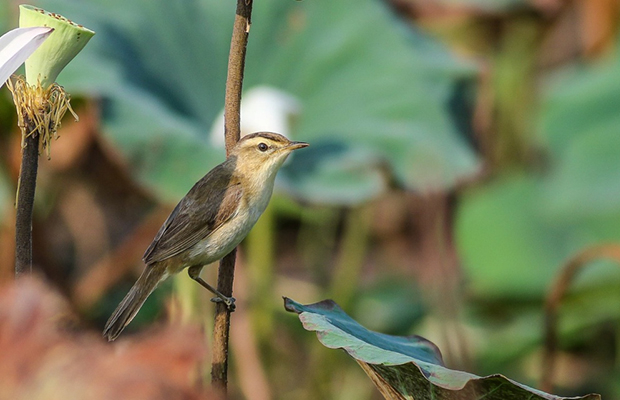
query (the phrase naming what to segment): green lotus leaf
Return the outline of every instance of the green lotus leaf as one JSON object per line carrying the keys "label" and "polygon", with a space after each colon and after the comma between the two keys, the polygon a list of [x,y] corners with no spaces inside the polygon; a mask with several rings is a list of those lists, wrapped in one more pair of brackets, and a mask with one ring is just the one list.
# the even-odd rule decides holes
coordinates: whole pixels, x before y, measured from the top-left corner
{"label": "green lotus leaf", "polygon": [[[496,400],[519,399],[561,400],[566,398],[548,394],[511,380],[499,374],[485,377],[480,377],[466,372],[448,369],[444,365],[439,350],[433,343],[419,336],[391,336],[367,330],[346,314],[335,302],[328,300],[308,305],[303,305],[285,297],[285,308],[289,311],[297,313],[305,329],[309,331],[315,331],[320,342],[328,348],[343,349],[358,362],[384,395],[390,393],[390,398],[401,399],[475,399]],[[592,394],[587,396],[570,398],[591,400],[600,399],[599,395]]]}
{"label": "green lotus leaf", "polygon": [[[617,106],[620,101],[620,58],[616,55],[601,64],[566,72],[558,76],[548,90],[542,109],[540,128],[541,139],[547,146],[549,165],[545,173],[531,174],[511,174],[498,177],[493,183],[466,193],[462,198],[456,220],[457,244],[460,250],[472,292],[480,296],[519,298],[528,297],[542,298],[561,265],[578,252],[590,245],[620,241],[620,136],[616,130],[620,121]],[[606,272],[598,277],[600,283],[618,278]]]}
{"label": "green lotus leaf", "polygon": [[[300,102],[300,114],[291,130],[293,136],[319,148],[341,147],[346,159],[338,163],[331,152],[311,155],[321,166],[311,172],[297,169],[300,164],[292,160],[278,184],[294,195],[315,202],[346,204],[363,202],[384,190],[388,178],[393,178],[409,189],[447,188],[478,170],[479,160],[464,138],[467,134],[455,110],[466,109],[475,71],[470,65],[455,58],[438,43],[396,18],[387,7],[373,0],[314,1],[304,2],[266,0],[255,3],[246,65],[245,90],[267,85],[294,96]],[[223,159],[223,149],[215,148],[208,134],[222,108],[234,5],[216,0],[198,0],[193,2],[94,0],[89,1],[43,0],[42,5],[78,19],[98,32],[98,39],[86,48],[81,57],[67,67],[63,83],[71,93],[100,96],[104,99],[102,119],[105,134],[128,162],[136,178],[163,198],[174,200],[182,196],[197,178]],[[174,152],[154,162],[160,152],[168,153],[167,148],[175,148]],[[368,163],[361,160],[361,155],[368,155]]]}

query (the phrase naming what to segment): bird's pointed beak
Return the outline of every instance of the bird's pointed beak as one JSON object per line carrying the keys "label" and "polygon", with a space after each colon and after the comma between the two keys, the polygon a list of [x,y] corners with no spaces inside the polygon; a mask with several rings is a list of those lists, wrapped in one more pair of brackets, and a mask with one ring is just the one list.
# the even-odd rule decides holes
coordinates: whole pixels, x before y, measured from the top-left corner
{"label": "bird's pointed beak", "polygon": [[290,151],[302,148],[309,146],[309,143],[297,141],[292,141],[286,146]]}

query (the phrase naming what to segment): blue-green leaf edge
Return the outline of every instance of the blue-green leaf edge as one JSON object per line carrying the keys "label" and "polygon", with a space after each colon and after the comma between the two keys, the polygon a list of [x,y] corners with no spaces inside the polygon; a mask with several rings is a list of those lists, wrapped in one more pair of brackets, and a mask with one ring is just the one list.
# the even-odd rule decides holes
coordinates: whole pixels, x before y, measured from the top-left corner
{"label": "blue-green leaf edge", "polygon": [[[344,350],[353,358],[364,363],[386,367],[396,367],[407,364],[414,364],[429,383],[443,389],[457,392],[467,389],[471,390],[473,385],[498,381],[496,388],[506,385],[514,386],[518,390],[526,391],[529,395],[528,399],[563,400],[601,400],[598,394],[567,398],[548,394],[511,380],[500,374],[495,374],[484,377],[480,377],[470,373],[445,368],[440,351],[436,345],[424,338],[416,335],[406,336],[394,336],[371,331],[363,327],[348,315],[332,300],[324,300],[313,304],[303,305],[283,296],[285,310],[298,314],[304,328],[309,331],[315,331],[320,342],[326,347],[335,349],[339,348]],[[446,382],[446,378],[457,379],[457,383],[451,385]]]}

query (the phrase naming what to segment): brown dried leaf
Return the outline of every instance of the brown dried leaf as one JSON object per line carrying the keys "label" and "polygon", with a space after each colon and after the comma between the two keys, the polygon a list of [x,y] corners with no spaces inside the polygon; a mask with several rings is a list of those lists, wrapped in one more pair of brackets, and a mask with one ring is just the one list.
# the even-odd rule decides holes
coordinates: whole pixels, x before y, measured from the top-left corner
{"label": "brown dried leaf", "polygon": [[194,326],[171,327],[160,331],[152,331],[137,339],[108,344],[96,334],[70,328],[71,315],[64,300],[38,279],[27,277],[0,287],[0,395],[0,400],[67,399],[162,399],[173,400],[214,399],[214,395],[197,390],[196,384],[199,380],[199,367],[206,357],[206,350],[200,330]]}

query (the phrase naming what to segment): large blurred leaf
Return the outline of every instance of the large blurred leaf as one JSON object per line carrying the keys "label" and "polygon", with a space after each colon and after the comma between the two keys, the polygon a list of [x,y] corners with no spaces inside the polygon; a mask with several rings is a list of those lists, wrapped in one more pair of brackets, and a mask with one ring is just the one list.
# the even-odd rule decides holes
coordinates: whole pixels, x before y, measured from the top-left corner
{"label": "large blurred leaf", "polygon": [[[532,399],[554,399],[559,400],[563,398],[538,391],[499,375],[481,377],[468,373],[449,369],[445,367],[437,347],[426,339],[417,336],[403,337],[386,335],[367,330],[352,319],[334,301],[328,300],[309,305],[302,305],[285,297],[285,309],[297,313],[305,329],[316,332],[321,343],[330,348],[341,348],[356,360],[377,386],[386,399],[483,399],[487,400]],[[600,399],[600,396],[593,394],[573,399]]]}
{"label": "large blurred leaf", "polygon": [[[506,175],[484,188],[473,190],[464,197],[457,217],[457,240],[468,275],[471,290],[491,309],[490,314],[500,315],[501,325],[494,324],[484,335],[489,338],[480,358],[489,366],[513,367],[517,359],[536,351],[541,341],[543,322],[540,303],[504,303],[502,309],[496,300],[507,297],[511,300],[541,299],[562,264],[586,247],[600,243],[620,240],[620,136],[617,131],[620,99],[620,61],[616,58],[600,65],[562,72],[548,88],[541,112],[540,130],[541,140],[547,146],[548,168],[544,173]],[[563,348],[568,345],[583,345],[603,324],[620,319],[619,301],[620,270],[609,262],[595,262],[581,273],[562,305],[559,322],[560,342]],[[490,326],[488,317],[482,325]]]}
{"label": "large blurred leaf", "polygon": [[620,136],[618,128],[620,124],[620,57],[616,56],[598,65],[562,75],[555,83],[543,108],[541,133],[548,144],[555,167],[551,172],[545,195],[549,200],[546,206],[555,213],[557,218],[562,218],[572,215],[595,215],[604,216],[620,213]]}
{"label": "large blurred leaf", "polygon": [[[543,109],[541,128],[542,139],[548,144],[549,168],[545,174],[504,176],[492,184],[478,190],[473,190],[463,198],[457,220],[457,239],[473,291],[481,296],[541,296],[562,263],[583,248],[596,243],[620,240],[620,136],[618,130],[620,119],[620,59],[616,58],[612,62],[580,71],[566,74],[553,85]],[[602,274],[602,280],[607,279],[608,274]]]}
{"label": "large blurred leaf", "polygon": [[[438,44],[418,32],[409,30],[377,0],[319,0],[306,2],[263,0],[255,3],[244,85],[247,89],[266,84],[286,91],[300,98],[303,109],[294,135],[320,148],[337,148],[343,160],[336,160],[332,151],[311,154],[317,168],[303,170],[308,160],[293,160],[284,170],[285,188],[307,200],[343,203],[360,202],[381,192],[385,186],[385,170],[392,171],[401,183],[412,189],[449,187],[459,179],[475,172],[479,163],[458,130],[450,110],[464,83],[471,82],[472,69],[455,60]],[[104,99],[104,125],[106,134],[129,162],[137,178],[164,197],[179,198],[199,176],[223,158],[223,151],[212,147],[206,134],[223,104],[227,57],[235,2],[208,0],[183,1],[141,0],[134,1],[104,0],[73,2],[66,0],[43,0],[38,3],[97,30],[97,38],[59,79],[71,92],[99,95]]]}
{"label": "large blurred leaf", "polygon": [[401,276],[381,276],[369,285],[365,285],[356,295],[354,300],[351,304],[352,308],[351,312],[359,323],[372,329],[395,335],[401,335],[410,332],[413,326],[420,323],[428,313],[430,307],[423,303],[421,290],[412,281],[405,279]]}

